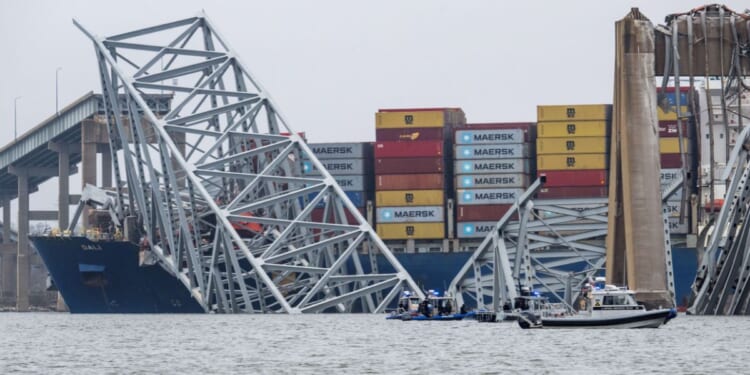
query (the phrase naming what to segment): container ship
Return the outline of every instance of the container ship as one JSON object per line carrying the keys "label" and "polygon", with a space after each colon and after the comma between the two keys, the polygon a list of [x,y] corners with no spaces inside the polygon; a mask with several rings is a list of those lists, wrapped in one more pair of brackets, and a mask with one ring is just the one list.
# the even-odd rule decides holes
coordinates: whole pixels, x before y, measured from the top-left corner
{"label": "container ship", "polygon": [[[376,139],[372,142],[336,143],[309,143],[313,152],[419,285],[427,289],[445,289],[494,225],[537,176],[546,176],[546,182],[536,199],[604,198],[608,196],[609,144],[611,105],[538,105],[536,122],[510,123],[468,123],[461,108],[420,108],[380,109],[375,114]],[[32,242],[47,266],[54,286],[60,291],[71,313],[179,313],[202,312],[201,308],[177,279],[158,264],[142,259],[137,243],[100,237],[32,237]],[[714,119],[694,115],[679,128],[675,112],[659,110],[659,127],[662,187],[667,186],[686,169],[689,182],[668,203],[677,305],[686,306],[698,265],[696,246],[698,230],[713,210],[718,210],[723,190],[708,173],[721,176],[714,166],[721,163],[720,147],[716,146],[713,154],[700,148],[698,136],[708,135]],[[659,91],[659,98],[673,105],[676,93],[672,87]],[[692,103],[682,112],[699,114],[700,103],[706,103],[704,90],[697,103]],[[315,175],[319,173],[304,156],[301,161],[303,174]],[[389,262],[378,258],[380,271],[392,272]],[[687,89],[682,89],[680,103],[688,103]],[[718,127],[709,135],[725,139]],[[322,216],[322,209],[316,209],[312,215]],[[683,205],[683,194],[691,198]],[[731,142],[725,142],[724,155]]]}

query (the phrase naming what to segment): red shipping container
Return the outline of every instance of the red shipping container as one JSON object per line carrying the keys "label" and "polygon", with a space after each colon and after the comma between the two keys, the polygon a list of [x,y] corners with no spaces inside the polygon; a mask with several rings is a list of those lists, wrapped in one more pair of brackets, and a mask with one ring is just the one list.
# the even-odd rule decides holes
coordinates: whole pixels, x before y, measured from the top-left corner
{"label": "red shipping container", "polygon": [[[317,208],[312,210],[311,217],[313,221],[319,222],[323,219],[323,215],[325,208]],[[357,222],[354,216],[349,212],[345,208],[345,213],[347,220],[348,224],[356,224]],[[358,209],[366,221],[367,219],[364,208],[360,208]],[[328,223],[332,223],[333,221],[329,212],[329,218]]]}
{"label": "red shipping container", "polygon": [[382,142],[376,142],[374,154],[376,158],[401,158],[424,157],[435,157],[443,155],[444,141],[416,141],[407,143],[395,141],[384,141]]}
{"label": "red shipping container", "polygon": [[414,174],[425,173],[429,174],[440,173],[444,171],[444,161],[442,157],[436,158],[383,158],[375,160],[375,175],[406,174]]}
{"label": "red shipping container", "polygon": [[[681,153],[660,153],[661,167],[663,169],[682,168]],[[691,154],[686,154],[685,157],[687,163],[690,167],[692,165],[693,155]]]}
{"label": "red shipping container", "polygon": [[[678,125],[677,121],[658,121],[659,133],[659,137],[665,137],[669,138],[674,137],[679,137],[678,129]],[[687,125],[687,121],[682,121],[682,134],[684,138],[688,138]]]}
{"label": "red shipping container", "polygon": [[608,196],[609,186],[568,186],[566,187],[558,187],[542,188],[537,194],[537,199],[562,199],[585,198],[603,198]]}
{"label": "red shipping container", "polygon": [[[536,123],[528,122],[515,122],[511,123],[477,123],[467,124],[463,126],[458,126],[454,127],[454,135],[456,130],[476,130],[499,129],[520,129],[524,130],[525,140],[527,142],[531,142],[536,140]],[[455,137],[453,141],[455,142]]]}
{"label": "red shipping container", "polygon": [[398,128],[376,129],[376,141],[401,141],[403,142],[445,140],[451,127],[433,128]]}
{"label": "red shipping container", "polygon": [[538,176],[546,176],[546,181],[543,186],[548,187],[577,186],[603,186],[607,185],[609,172],[606,170],[576,170],[564,171],[538,171]]}
{"label": "red shipping container", "polygon": [[445,188],[444,174],[396,174],[392,175],[379,175],[375,176],[375,186],[376,190],[441,190]]}
{"label": "red shipping container", "polygon": [[[498,205],[456,205],[456,211],[457,221],[496,221],[503,217],[503,215],[513,206],[510,204],[500,204]],[[511,218],[516,221],[519,215],[515,214]]]}

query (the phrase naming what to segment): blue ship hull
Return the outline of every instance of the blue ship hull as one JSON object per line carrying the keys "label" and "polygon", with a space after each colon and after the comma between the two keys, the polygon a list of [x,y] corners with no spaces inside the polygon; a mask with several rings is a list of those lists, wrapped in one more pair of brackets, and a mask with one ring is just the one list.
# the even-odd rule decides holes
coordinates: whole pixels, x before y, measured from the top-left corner
{"label": "blue ship hull", "polygon": [[30,239],[42,258],[54,283],[62,295],[71,313],[203,313],[203,309],[192,297],[182,283],[158,265],[139,267],[139,248],[130,242],[108,241],[93,242],[84,237],[31,237]]}
{"label": "blue ship hull", "polygon": [[[130,242],[107,241],[94,242],[82,237],[31,237],[32,242],[45,263],[55,284],[62,295],[71,313],[200,313],[204,311],[188,292],[184,285],[159,265],[139,267],[138,247]],[[418,285],[424,289],[445,290],[471,255],[470,251],[455,253],[395,253],[396,257]],[[686,306],[690,294],[690,288],[695,277],[698,264],[697,251],[691,248],[673,248],[673,262],[678,306]],[[379,272],[395,272],[384,256],[379,255],[377,259]],[[369,271],[369,258],[361,255],[361,261],[366,271]]]}

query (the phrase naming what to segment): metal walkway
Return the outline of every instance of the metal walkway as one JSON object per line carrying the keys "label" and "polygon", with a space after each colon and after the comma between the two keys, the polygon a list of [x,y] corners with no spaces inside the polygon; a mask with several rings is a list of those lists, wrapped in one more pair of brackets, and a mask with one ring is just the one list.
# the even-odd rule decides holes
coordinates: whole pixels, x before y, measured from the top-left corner
{"label": "metal walkway", "polygon": [[[289,126],[266,90],[259,84],[204,13],[194,17],[99,39],[77,22],[77,26],[95,43],[112,148],[121,150],[112,154],[116,181],[127,181],[117,185],[117,217],[143,234],[141,247],[152,252],[160,263],[178,277],[208,312],[381,312],[407,288],[422,296],[421,291],[299,136]],[[171,112],[160,118],[149,108],[143,96],[162,90],[176,92]],[[378,273],[374,254],[383,253],[397,271],[393,274]],[[322,177],[301,177],[303,157],[321,171]],[[128,123],[113,114],[124,111],[145,113],[144,119],[131,115]],[[371,255],[369,268],[360,264],[360,251]],[[312,217],[315,207],[324,207],[323,218]],[[113,99],[119,95],[125,95],[125,103]],[[357,219],[352,223],[347,222],[347,214]],[[129,130],[134,135],[128,143]]]}

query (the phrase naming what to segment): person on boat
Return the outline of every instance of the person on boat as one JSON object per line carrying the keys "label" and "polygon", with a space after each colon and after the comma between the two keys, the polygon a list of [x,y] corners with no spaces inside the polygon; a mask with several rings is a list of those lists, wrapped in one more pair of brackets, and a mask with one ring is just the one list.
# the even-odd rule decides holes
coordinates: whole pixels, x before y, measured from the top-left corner
{"label": "person on boat", "polygon": [[460,313],[463,314],[469,313],[468,312],[468,310],[465,304],[462,304],[462,305],[460,309]]}
{"label": "person on boat", "polygon": [[452,305],[450,301],[446,301],[445,304],[443,311],[443,314],[447,315],[451,314],[452,310]]}

